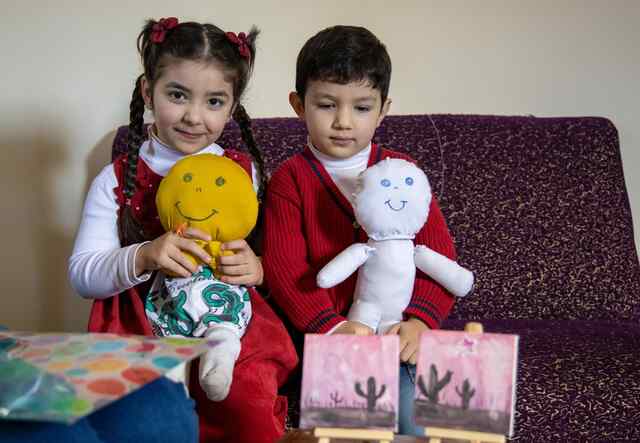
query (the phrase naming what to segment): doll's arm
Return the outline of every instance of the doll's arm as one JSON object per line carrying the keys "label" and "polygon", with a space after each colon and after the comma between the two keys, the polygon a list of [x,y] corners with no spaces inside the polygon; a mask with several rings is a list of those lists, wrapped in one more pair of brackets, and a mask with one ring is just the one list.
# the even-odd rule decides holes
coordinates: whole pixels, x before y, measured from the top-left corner
{"label": "doll's arm", "polygon": [[[421,271],[417,271],[415,280],[413,294],[409,305],[402,314],[407,318],[415,317],[421,320],[431,329],[437,329],[449,313],[454,303],[455,297],[442,286]],[[428,218],[426,223],[417,234],[414,241],[414,245],[424,245],[452,260],[457,259],[454,243],[438,204],[436,196],[432,195]]]}
{"label": "doll's arm", "polygon": [[423,245],[417,245],[414,250],[414,256],[416,267],[437,282],[454,295],[458,297],[464,297],[472,290],[474,281],[474,276],[472,272],[460,266],[456,262],[437,252]]}
{"label": "doll's arm", "polygon": [[317,283],[320,288],[330,288],[342,282],[357,270],[360,266],[366,262],[370,255],[376,249],[363,243],[355,243],[346,248],[323,267],[319,272],[317,276]]}

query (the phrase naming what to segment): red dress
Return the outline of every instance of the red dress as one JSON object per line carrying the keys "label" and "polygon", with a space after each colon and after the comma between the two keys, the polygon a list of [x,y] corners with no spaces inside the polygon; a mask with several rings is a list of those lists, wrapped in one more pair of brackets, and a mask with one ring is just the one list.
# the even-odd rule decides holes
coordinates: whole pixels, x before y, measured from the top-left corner
{"label": "red dress", "polygon": [[[223,402],[210,402],[199,385],[198,364],[191,365],[190,392],[195,401],[200,423],[200,442],[272,443],[284,433],[284,423],[287,412],[287,398],[278,394],[278,388],[283,385],[298,362],[296,352],[282,323],[258,292],[251,287],[252,319],[242,340],[241,352],[234,369],[233,380],[228,397]],[[94,300],[88,326],[89,332],[104,332],[153,335],[144,310],[144,300],[149,288],[149,281],[106,299]],[[158,219],[155,203],[155,194],[162,177],[153,172],[140,158],[137,170],[138,187],[130,203],[134,216],[143,224],[144,230],[154,238],[165,233]],[[120,156],[113,163],[119,186],[114,189],[120,209],[125,203],[122,186],[127,156]],[[251,176],[251,161],[245,154],[227,149],[225,155],[240,164]]]}

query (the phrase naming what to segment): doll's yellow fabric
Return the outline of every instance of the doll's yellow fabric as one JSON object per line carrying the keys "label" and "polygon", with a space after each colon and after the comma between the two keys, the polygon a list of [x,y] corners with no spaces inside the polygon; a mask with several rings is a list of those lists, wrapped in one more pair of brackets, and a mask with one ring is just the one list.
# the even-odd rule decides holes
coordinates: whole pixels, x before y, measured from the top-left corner
{"label": "doll's yellow fabric", "polygon": [[[256,223],[258,212],[258,201],[250,177],[244,169],[233,161],[225,157],[212,154],[201,154],[183,158],[175,164],[161,182],[156,195],[156,204],[161,223],[165,230],[176,231],[188,226],[197,228],[211,235],[212,242],[197,241],[213,259],[209,265],[215,270],[216,258],[220,256],[220,244],[231,240],[244,239],[251,231]],[[185,254],[195,263],[201,264],[195,258]]]}

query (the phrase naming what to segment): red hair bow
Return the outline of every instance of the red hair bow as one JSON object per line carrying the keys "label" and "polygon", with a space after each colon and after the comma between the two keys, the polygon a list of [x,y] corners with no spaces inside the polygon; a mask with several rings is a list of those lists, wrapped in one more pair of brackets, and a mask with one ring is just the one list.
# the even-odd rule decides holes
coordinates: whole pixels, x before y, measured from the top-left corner
{"label": "red hair bow", "polygon": [[168,31],[176,27],[179,23],[177,17],[170,17],[166,18],[162,18],[157,22],[153,25],[150,39],[154,43],[162,43],[164,40]]}
{"label": "red hair bow", "polygon": [[227,37],[232,43],[237,44],[240,55],[248,60],[251,58],[251,53],[247,38],[244,32],[240,32],[237,36],[234,32],[226,32]]}

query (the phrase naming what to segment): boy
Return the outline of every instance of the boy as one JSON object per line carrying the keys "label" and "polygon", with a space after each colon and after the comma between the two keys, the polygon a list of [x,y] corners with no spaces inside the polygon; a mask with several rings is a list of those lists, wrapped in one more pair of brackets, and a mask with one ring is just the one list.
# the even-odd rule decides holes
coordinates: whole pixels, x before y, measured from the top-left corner
{"label": "boy", "polygon": [[[360,27],[334,26],[320,32],[307,41],[298,55],[296,73],[296,91],[290,93],[289,101],[297,115],[305,122],[309,136],[305,150],[284,163],[271,178],[265,205],[265,220],[263,265],[267,282],[274,300],[297,331],[304,333],[336,333],[369,335],[374,332],[368,327],[345,317],[353,299],[357,272],[333,289],[321,289],[316,284],[316,275],[325,264],[353,242],[367,242],[366,233],[356,224],[350,199],[355,189],[357,175],[367,167],[387,157],[409,158],[403,154],[370,143],[375,131],[387,114],[391,101],[388,97],[391,68],[391,61],[385,47],[370,31]],[[428,328],[437,328],[448,314],[453,304],[452,296],[422,273],[417,272],[412,300],[404,312],[405,320],[392,327],[387,333],[400,335],[401,372],[399,432],[417,434],[412,419],[415,365],[420,334]],[[415,243],[424,244],[455,261],[455,249],[437,202],[433,197],[427,222],[415,238]]]}

